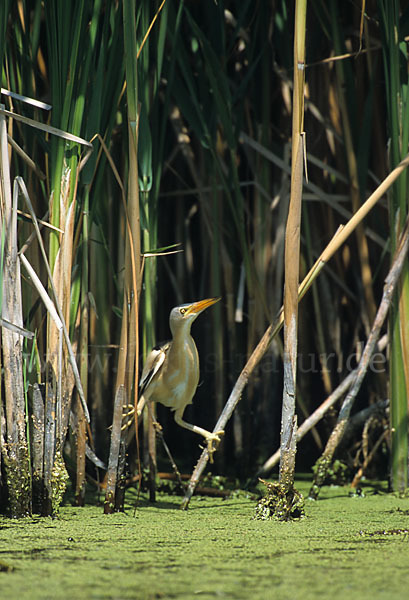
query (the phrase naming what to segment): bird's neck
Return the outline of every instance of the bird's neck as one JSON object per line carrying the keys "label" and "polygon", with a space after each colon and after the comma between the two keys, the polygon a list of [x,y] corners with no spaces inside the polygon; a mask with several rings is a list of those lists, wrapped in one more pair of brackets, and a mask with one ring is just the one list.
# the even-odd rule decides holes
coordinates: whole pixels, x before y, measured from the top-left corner
{"label": "bird's neck", "polygon": [[193,339],[191,335],[191,324],[187,323],[186,322],[186,326],[184,327],[177,328],[176,331],[172,331],[173,341],[177,343],[175,344],[193,341]]}
{"label": "bird's neck", "polygon": [[193,338],[190,332],[190,327],[178,329],[174,334],[169,352],[169,359],[172,364],[177,366],[182,370],[186,368],[186,361],[192,360],[190,359],[195,356],[197,361],[197,349]]}

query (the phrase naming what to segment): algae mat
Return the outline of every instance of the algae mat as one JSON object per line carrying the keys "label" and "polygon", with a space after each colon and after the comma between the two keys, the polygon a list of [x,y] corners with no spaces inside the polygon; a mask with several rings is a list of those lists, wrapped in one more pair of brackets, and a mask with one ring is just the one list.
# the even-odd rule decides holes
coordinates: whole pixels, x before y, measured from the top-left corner
{"label": "algae mat", "polygon": [[[72,598],[133,599],[245,599],[307,600],[319,598],[344,599],[407,599],[409,595],[409,499],[397,497],[374,488],[366,488],[364,497],[350,498],[347,488],[324,488],[318,502],[306,502],[306,518],[298,522],[286,523],[252,520],[256,502],[242,495],[225,500],[193,498],[187,512],[177,510],[181,499],[162,495],[156,505],[150,505],[143,500],[135,515],[129,504],[125,514],[103,515],[101,507],[89,506],[82,509],[66,506],[62,508],[58,519],[32,518],[13,521],[0,516],[0,599],[26,600]],[[305,483],[298,486],[305,493]],[[134,501],[130,493],[127,500]]]}

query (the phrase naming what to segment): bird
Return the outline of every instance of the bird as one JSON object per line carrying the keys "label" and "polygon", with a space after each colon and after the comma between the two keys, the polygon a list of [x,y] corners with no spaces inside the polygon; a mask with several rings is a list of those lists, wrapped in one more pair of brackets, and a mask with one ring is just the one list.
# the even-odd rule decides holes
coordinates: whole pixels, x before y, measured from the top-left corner
{"label": "bird", "polygon": [[199,383],[200,374],[199,359],[197,348],[191,333],[191,327],[196,318],[205,310],[220,300],[219,297],[178,305],[170,311],[169,324],[173,340],[155,346],[148,355],[140,379],[140,387],[137,413],[139,418],[145,405],[152,402],[158,402],[174,411],[174,420],[178,425],[204,437],[211,460],[214,452],[224,431],[210,432],[203,428],[189,423],[182,419],[186,408],[192,401]]}

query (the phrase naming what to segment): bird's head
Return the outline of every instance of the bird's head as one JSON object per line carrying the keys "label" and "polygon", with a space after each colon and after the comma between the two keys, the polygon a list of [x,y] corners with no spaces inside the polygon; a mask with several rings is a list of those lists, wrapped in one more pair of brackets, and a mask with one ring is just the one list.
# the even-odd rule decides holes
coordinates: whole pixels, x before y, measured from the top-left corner
{"label": "bird's head", "polygon": [[191,325],[198,315],[206,309],[220,300],[220,296],[216,298],[211,298],[191,303],[183,304],[173,308],[170,314],[170,327],[173,334],[180,329],[187,327],[189,330]]}

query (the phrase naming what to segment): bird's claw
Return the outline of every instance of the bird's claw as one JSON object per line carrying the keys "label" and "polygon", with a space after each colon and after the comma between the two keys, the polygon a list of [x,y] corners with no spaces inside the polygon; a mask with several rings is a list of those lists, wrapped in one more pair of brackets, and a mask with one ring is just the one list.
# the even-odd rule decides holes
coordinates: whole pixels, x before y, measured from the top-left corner
{"label": "bird's claw", "polygon": [[[127,429],[131,426],[134,419],[134,412],[135,414],[134,406],[130,404],[125,404],[127,405],[123,405],[121,431],[125,431]],[[108,426],[108,430],[112,431],[112,425]]]}
{"label": "bird's claw", "polygon": [[221,438],[224,434],[224,430],[220,430],[218,431],[213,433],[209,433],[206,437],[207,449],[209,455],[209,459],[212,464],[213,462],[213,455],[216,450],[221,440]]}
{"label": "bird's claw", "polygon": [[134,419],[135,411],[135,407],[131,404],[127,404],[123,406],[123,411],[122,415],[123,425],[122,423],[121,431],[123,431],[127,429],[131,426]]}
{"label": "bird's claw", "polygon": [[159,434],[161,433],[163,429],[160,423],[154,419],[152,420],[152,424],[156,432]]}

